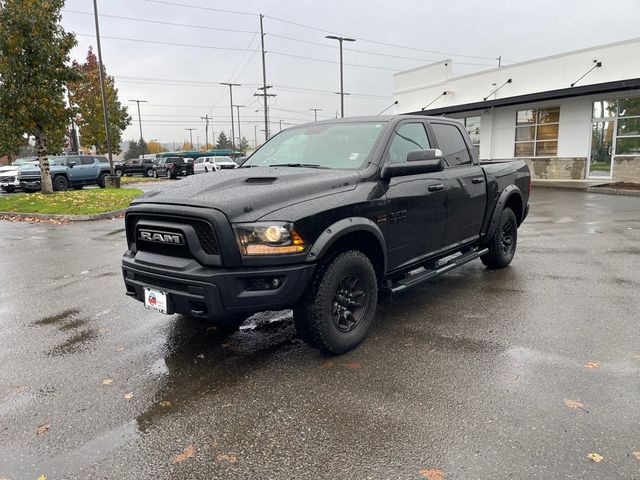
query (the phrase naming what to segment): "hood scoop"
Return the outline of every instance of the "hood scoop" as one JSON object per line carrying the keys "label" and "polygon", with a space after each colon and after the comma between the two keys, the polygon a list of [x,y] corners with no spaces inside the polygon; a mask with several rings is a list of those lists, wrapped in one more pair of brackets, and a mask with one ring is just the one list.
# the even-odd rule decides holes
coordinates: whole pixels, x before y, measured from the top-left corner
{"label": "hood scoop", "polygon": [[252,184],[269,184],[274,182],[279,178],[277,177],[250,177],[245,180],[245,183]]}

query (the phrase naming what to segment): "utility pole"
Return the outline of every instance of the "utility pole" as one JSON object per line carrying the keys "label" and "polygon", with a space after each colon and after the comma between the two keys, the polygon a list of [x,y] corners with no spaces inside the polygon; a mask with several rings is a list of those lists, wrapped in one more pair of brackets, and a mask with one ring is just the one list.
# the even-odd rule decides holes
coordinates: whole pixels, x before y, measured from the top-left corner
{"label": "utility pole", "polygon": [[241,142],[241,135],[240,130],[241,132],[240,119],[240,108],[244,108],[246,106],[242,105],[235,105],[235,106],[237,110],[238,131],[238,146]]}
{"label": "utility pole", "polygon": [[[143,134],[142,131],[141,118],[140,103],[147,103],[147,100],[131,99],[128,101],[137,103],[137,107],[139,120],[139,129],[140,133],[141,147],[142,145]],[[147,153],[143,150],[143,154]]]}
{"label": "utility pole", "polygon": [[267,93],[268,89],[273,87],[269,85],[265,85],[267,86],[257,88],[263,92],[261,93],[257,93],[253,96],[259,96],[263,97],[264,101],[265,109],[265,129],[260,131],[265,131],[265,142],[270,138],[269,121],[268,122],[267,105],[268,97],[276,97],[276,94],[271,94]]}
{"label": "utility pole", "polygon": [[205,145],[206,148],[204,149],[208,150],[208,144],[209,146],[208,138],[209,122],[210,118],[208,114],[207,114],[203,117],[200,118],[203,120],[205,120]]}
{"label": "utility pole", "polygon": [[340,59],[340,86],[341,108],[341,117],[344,118],[344,96],[343,73],[343,42],[355,42],[356,40],[352,38],[345,37],[339,36],[329,35],[324,38],[337,40],[339,41]]}
{"label": "utility pole", "polygon": [[257,125],[254,125],[254,149],[257,149]]}
{"label": "utility pole", "polygon": [[[93,0],[97,47],[98,55],[99,77],[99,82],[101,91],[103,112],[107,147],[108,156],[110,167],[110,173],[111,177],[115,177],[115,173],[110,142],[109,121],[105,88],[104,70],[103,66],[101,48],[98,14],[97,4],[97,0]],[[112,179],[111,185],[119,188],[119,181]]]}
{"label": "utility pole", "polygon": [[219,84],[221,85],[225,85],[229,86],[230,96],[231,119],[231,130],[232,152],[232,157],[235,153],[235,140],[234,123],[233,100],[232,94],[232,90],[233,86],[241,86],[241,84],[237,84],[225,82]]}
{"label": "utility pole", "polygon": [[260,21],[261,43],[262,62],[263,84],[262,88],[264,96],[263,98],[264,102],[264,111],[265,133],[265,143],[269,138],[269,132],[268,109],[268,99],[267,90],[268,88],[266,78],[266,67],[265,58],[264,35],[263,21],[264,15],[260,13]]}
{"label": "utility pole", "polygon": [[311,108],[310,111],[314,111],[314,122],[317,122],[317,113],[318,111],[322,111],[322,109],[318,108]]}
{"label": "utility pole", "polygon": [[190,137],[190,147],[192,151],[193,149],[193,144],[192,135],[192,131],[197,130],[196,128],[185,128],[185,130],[189,131]]}
{"label": "utility pole", "polygon": [[279,120],[279,131],[282,131],[282,120]]}
{"label": "utility pole", "polygon": [[498,67],[501,67],[501,58],[502,58],[500,55],[497,59],[498,63]]}

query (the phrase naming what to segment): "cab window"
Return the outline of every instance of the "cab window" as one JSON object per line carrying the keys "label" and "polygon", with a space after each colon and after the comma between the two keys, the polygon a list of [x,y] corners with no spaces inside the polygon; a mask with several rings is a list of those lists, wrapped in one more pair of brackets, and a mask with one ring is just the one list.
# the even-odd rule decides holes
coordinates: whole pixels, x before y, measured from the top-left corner
{"label": "cab window", "polygon": [[452,124],[431,123],[431,127],[435,135],[439,148],[443,153],[446,163],[451,167],[462,165],[468,165],[472,163],[468,149],[462,133],[458,127]]}
{"label": "cab window", "polygon": [[406,162],[408,153],[413,151],[420,150],[429,149],[430,147],[424,124],[420,122],[414,123],[406,123],[401,125],[396,129],[391,146],[389,150],[389,163],[401,163]]}

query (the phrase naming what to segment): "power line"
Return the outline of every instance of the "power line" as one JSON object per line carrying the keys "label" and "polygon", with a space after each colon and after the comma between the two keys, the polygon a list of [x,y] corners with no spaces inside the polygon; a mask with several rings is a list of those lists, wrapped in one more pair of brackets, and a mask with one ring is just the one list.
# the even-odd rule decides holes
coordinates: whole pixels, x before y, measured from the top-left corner
{"label": "power line", "polygon": [[[281,52],[269,51],[270,54],[275,55],[284,56],[306,60],[327,63],[335,64],[339,64],[339,62],[323,59],[313,57],[303,56],[285,53]],[[402,69],[394,68],[389,68],[377,66],[356,64],[343,63],[343,65],[355,67],[366,68],[370,69],[390,71],[396,72]]]}
{"label": "power line", "polygon": [[[228,47],[220,47],[208,45],[198,45],[186,44],[170,42],[165,42],[148,40],[140,39],[134,39],[122,37],[108,36],[100,36],[104,38],[125,41],[163,45],[173,46],[177,46],[195,48],[199,48],[219,50],[234,51],[241,51],[245,52],[249,50],[247,49]],[[85,34],[79,33],[75,33],[75,35],[89,37],[95,37],[95,35]]]}
{"label": "power line", "polygon": [[143,0],[150,3],[165,4],[165,5],[178,6],[197,9],[211,11],[249,16],[259,16],[256,14],[252,13],[221,9],[192,5],[166,1],[162,0]]}

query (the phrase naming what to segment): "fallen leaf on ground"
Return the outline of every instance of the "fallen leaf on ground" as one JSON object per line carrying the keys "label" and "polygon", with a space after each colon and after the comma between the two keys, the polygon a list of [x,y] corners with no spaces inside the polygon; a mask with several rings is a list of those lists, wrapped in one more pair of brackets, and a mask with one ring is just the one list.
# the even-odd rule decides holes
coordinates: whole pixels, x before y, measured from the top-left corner
{"label": "fallen leaf on ground", "polygon": [[120,347],[116,348],[117,353],[118,352],[120,352],[124,351],[124,347]]}
{"label": "fallen leaf on ground", "polygon": [[99,328],[98,331],[98,333],[103,334],[109,333],[110,331],[110,329],[106,328]]}
{"label": "fallen leaf on ground", "polygon": [[205,358],[204,354],[200,354],[196,356],[198,357],[196,358],[203,359]]}
{"label": "fallen leaf on ground", "polygon": [[129,400],[133,398],[133,392],[130,392],[124,395],[124,399]]}
{"label": "fallen leaf on ground", "polygon": [[40,435],[48,431],[50,427],[50,424],[44,424],[37,427],[36,432],[36,434]]}
{"label": "fallen leaf on ground", "polygon": [[42,474],[36,479],[39,480],[47,480],[47,476],[43,474]]}
{"label": "fallen leaf on ground", "polygon": [[566,406],[572,409],[579,409],[584,411],[587,413],[589,412],[585,409],[583,404],[577,401],[568,399],[563,399],[564,402]]}
{"label": "fallen leaf on ground", "polygon": [[346,364],[346,367],[350,369],[359,369],[361,368],[361,364],[357,362],[350,362]]}
{"label": "fallen leaf on ground", "polygon": [[221,461],[226,461],[230,463],[236,463],[237,461],[237,456],[236,454],[231,452],[227,454],[226,454],[222,452],[218,452],[216,456],[216,460]]}
{"label": "fallen leaf on ground", "polygon": [[597,362],[588,362],[588,363],[584,365],[584,367],[589,369],[600,368],[601,364]]}
{"label": "fallen leaf on ground", "polygon": [[328,361],[324,361],[321,366],[325,369],[329,369],[333,367],[334,366],[334,362],[331,360],[326,360]]}
{"label": "fallen leaf on ground", "polygon": [[429,480],[443,480],[444,478],[444,474],[442,470],[438,469],[430,468],[426,468],[428,469],[423,469],[418,472],[425,478]]}
{"label": "fallen leaf on ground", "polygon": [[113,380],[109,378],[105,379],[102,382],[103,385],[111,385],[113,382]]}
{"label": "fallen leaf on ground", "polygon": [[183,453],[179,454],[174,458],[173,463],[180,463],[184,461],[189,458],[193,457],[195,453],[195,449],[194,449],[193,445],[189,445],[184,449]]}
{"label": "fallen leaf on ground", "polygon": [[592,452],[587,455],[588,458],[594,462],[598,463],[602,461],[604,457],[598,454],[599,453]]}
{"label": "fallen leaf on ground", "polygon": [[171,402],[169,401],[160,401],[159,404],[161,407],[166,408],[171,407]]}
{"label": "fallen leaf on ground", "polygon": [[632,452],[632,454],[636,459],[640,460],[640,451],[636,451]]}

